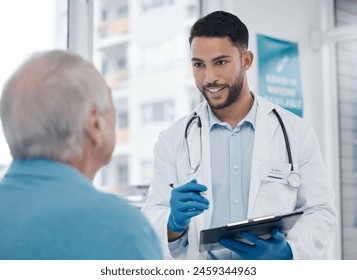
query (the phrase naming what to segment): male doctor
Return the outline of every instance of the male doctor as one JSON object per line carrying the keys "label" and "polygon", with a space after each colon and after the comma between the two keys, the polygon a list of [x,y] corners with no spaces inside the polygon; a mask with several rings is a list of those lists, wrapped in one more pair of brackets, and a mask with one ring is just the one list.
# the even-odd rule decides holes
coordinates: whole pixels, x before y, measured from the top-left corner
{"label": "male doctor", "polygon": [[[191,61],[195,81],[205,100],[186,116],[161,133],[154,149],[153,179],[149,190],[147,202],[142,209],[149,219],[162,240],[166,258],[181,259],[317,259],[322,257],[336,221],[336,212],[333,205],[334,197],[333,190],[327,179],[318,143],[314,131],[306,121],[252,93],[249,88],[246,73],[253,63],[253,53],[247,50],[248,44],[248,30],[237,16],[218,10],[198,20],[190,30]],[[287,235],[274,228],[269,239],[265,240],[248,232],[241,234],[251,245],[232,239],[219,240],[224,249],[205,252],[199,252],[199,241],[200,231],[209,228],[222,226],[228,223],[259,216],[284,214],[303,210],[303,215]],[[289,160],[283,126],[285,127],[291,153]],[[279,176],[269,176],[277,170]],[[291,174],[295,175],[295,180],[289,178]],[[283,125],[278,121],[281,117]]]}

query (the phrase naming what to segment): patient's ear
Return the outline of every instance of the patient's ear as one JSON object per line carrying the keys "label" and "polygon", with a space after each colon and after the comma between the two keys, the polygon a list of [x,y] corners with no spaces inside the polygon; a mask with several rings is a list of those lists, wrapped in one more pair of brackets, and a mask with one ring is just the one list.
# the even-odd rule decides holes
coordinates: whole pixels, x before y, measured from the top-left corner
{"label": "patient's ear", "polygon": [[101,116],[100,116],[95,108],[93,108],[90,113],[87,121],[86,130],[89,140],[94,146],[101,146],[103,142],[101,130]]}

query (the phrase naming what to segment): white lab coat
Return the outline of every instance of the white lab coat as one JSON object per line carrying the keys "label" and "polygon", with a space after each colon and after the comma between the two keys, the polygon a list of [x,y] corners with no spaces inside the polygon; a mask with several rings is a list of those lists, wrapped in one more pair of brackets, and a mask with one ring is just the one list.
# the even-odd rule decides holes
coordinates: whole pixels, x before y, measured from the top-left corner
{"label": "white lab coat", "polygon": [[[294,259],[319,259],[323,255],[326,245],[332,234],[334,225],[336,221],[336,211],[334,207],[334,191],[326,176],[318,142],[313,129],[306,121],[256,95],[258,103],[251,171],[251,178],[247,218],[276,214],[283,214],[295,211],[304,211],[303,215],[295,226],[287,235],[287,239],[291,247]],[[207,103],[204,101],[193,110],[201,117],[202,125],[202,163],[196,174],[190,175],[187,146],[184,136],[185,128],[193,113],[179,120],[169,128],[160,133],[159,138],[154,148],[154,158],[153,177],[148,193],[147,202],[141,209],[155,229],[162,243],[164,254],[167,259],[207,259],[207,253],[199,253],[199,235],[201,230],[209,228],[213,209],[210,150]],[[169,201],[171,193],[170,182],[179,187],[192,179],[196,179],[199,183],[207,186],[208,190],[206,196],[210,203],[209,209],[197,216],[191,219],[188,231],[188,246],[171,252],[168,247],[167,223],[170,212]],[[272,111],[273,107],[277,110],[285,125],[290,143],[294,169],[302,176],[302,184],[298,189],[285,184],[261,181],[261,167],[263,161],[274,161],[288,163],[287,151],[281,127],[276,116]],[[195,146],[190,146],[191,154]],[[199,148],[195,148],[195,152],[199,153]]]}

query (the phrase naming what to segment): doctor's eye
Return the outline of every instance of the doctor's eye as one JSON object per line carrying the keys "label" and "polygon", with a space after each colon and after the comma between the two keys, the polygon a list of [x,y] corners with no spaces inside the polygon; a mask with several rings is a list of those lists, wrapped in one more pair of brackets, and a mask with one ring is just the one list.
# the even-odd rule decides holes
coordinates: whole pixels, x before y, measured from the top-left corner
{"label": "doctor's eye", "polygon": [[227,61],[225,60],[217,60],[216,63],[216,65],[223,65],[227,63]]}
{"label": "doctor's eye", "polygon": [[204,64],[200,62],[195,62],[195,64],[194,62],[192,66],[195,68],[200,68],[204,66]]}

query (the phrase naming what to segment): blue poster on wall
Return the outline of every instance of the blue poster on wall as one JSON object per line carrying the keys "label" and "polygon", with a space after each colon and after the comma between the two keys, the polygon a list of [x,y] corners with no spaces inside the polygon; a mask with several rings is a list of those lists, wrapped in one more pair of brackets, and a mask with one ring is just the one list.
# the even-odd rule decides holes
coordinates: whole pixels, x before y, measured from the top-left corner
{"label": "blue poster on wall", "polygon": [[299,60],[298,45],[295,43],[277,39],[258,34],[257,39],[258,52],[259,86],[260,95],[274,103],[279,105],[301,117],[303,116],[303,102],[301,84],[300,67]]}

